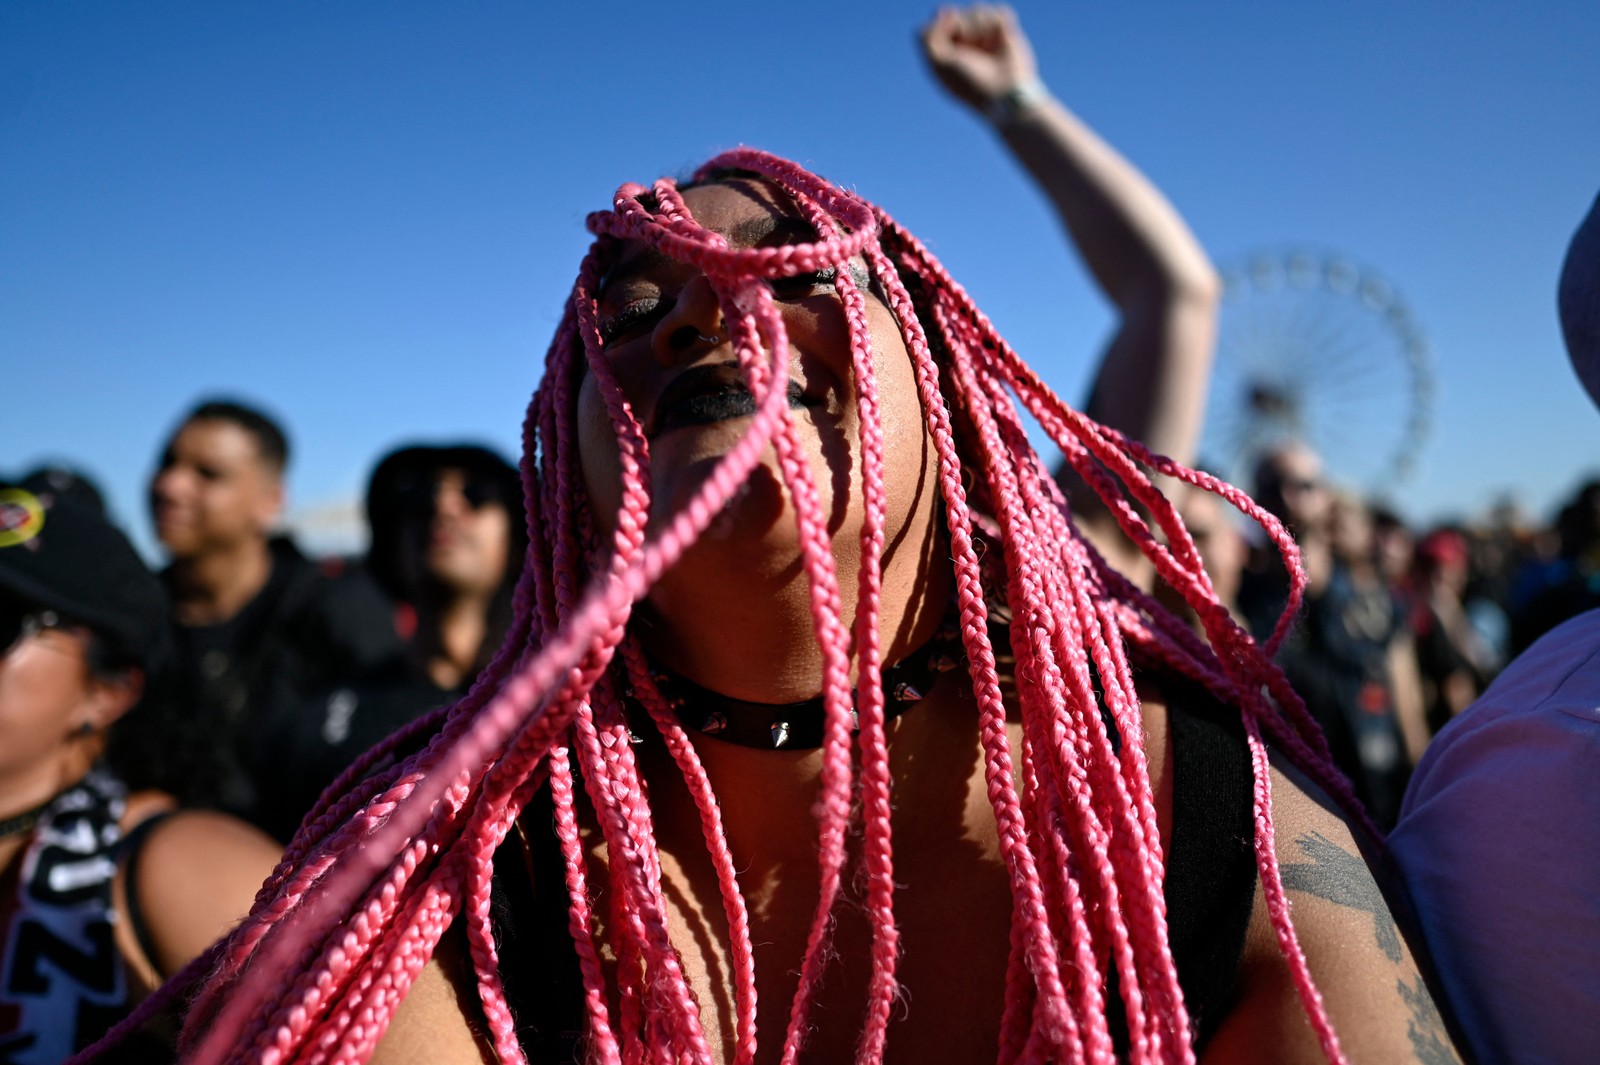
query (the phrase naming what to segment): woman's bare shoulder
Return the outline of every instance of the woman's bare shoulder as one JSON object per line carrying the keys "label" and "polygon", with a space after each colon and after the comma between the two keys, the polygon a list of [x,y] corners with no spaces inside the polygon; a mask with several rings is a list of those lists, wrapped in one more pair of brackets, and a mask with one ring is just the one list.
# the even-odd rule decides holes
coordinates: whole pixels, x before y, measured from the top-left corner
{"label": "woman's bare shoulder", "polygon": [[[265,834],[238,819],[213,811],[181,810],[168,813],[146,831],[140,840],[133,896],[156,957],[148,959],[162,975],[171,976],[233,927],[250,911],[257,892],[280,858],[282,848]],[[152,804],[148,816],[161,812],[159,804]]]}
{"label": "woman's bare shoulder", "polygon": [[387,1030],[369,1060],[370,1065],[491,1065],[497,1060],[491,1044],[484,1035],[480,1008],[471,980],[471,970],[454,935],[447,933],[432,958],[425,964],[396,1011]]}

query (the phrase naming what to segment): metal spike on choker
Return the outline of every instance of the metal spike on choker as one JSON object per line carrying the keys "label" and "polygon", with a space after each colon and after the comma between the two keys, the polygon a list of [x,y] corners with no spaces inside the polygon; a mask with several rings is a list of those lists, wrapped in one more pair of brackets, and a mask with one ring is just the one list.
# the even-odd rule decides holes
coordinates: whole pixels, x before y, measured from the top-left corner
{"label": "metal spike on choker", "polygon": [[[684,727],[738,745],[766,749],[798,750],[823,746],[825,710],[822,696],[785,704],[767,704],[733,699],[657,667],[652,676]],[[957,668],[966,658],[956,617],[948,617],[927,642],[900,661],[882,670],[885,722],[891,721],[921,700],[931,690],[939,675]],[[853,723],[857,713],[851,710]]]}

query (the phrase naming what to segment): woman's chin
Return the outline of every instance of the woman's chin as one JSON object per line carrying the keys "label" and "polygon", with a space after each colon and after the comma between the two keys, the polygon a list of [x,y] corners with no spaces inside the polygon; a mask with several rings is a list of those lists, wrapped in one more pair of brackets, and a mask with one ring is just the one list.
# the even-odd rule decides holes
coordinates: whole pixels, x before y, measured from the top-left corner
{"label": "woman's chin", "polygon": [[[792,551],[798,540],[789,495],[774,467],[775,461],[758,463],[744,483],[739,485],[690,551],[695,552],[701,545],[737,545],[754,562],[766,551]],[[677,466],[669,477],[657,476],[652,517],[652,531],[664,529],[676,513],[689,506],[716,469],[720,456]]]}

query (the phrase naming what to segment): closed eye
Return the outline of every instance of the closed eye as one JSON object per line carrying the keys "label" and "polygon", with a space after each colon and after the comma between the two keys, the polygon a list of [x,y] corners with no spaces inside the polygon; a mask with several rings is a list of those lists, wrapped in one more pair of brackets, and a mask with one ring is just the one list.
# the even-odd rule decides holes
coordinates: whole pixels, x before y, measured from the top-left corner
{"label": "closed eye", "polygon": [[769,283],[777,300],[796,300],[812,295],[820,289],[833,290],[837,273],[836,267],[827,267],[820,270],[808,273],[769,279]]}
{"label": "closed eye", "polygon": [[671,302],[657,297],[638,298],[626,303],[613,314],[601,320],[598,325],[602,343],[608,345],[644,331],[671,306]]}

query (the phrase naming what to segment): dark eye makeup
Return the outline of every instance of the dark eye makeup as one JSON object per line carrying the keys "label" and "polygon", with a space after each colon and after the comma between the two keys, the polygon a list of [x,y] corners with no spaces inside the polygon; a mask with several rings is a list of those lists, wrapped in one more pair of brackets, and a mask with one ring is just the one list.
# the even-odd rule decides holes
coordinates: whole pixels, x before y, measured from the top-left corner
{"label": "dark eye makeup", "polygon": [[788,300],[803,298],[812,294],[819,288],[833,288],[837,274],[836,268],[828,267],[813,272],[770,279],[769,284],[777,299]]}
{"label": "dark eye makeup", "polygon": [[602,342],[607,345],[643,330],[672,307],[672,301],[654,297],[635,299],[625,304],[615,313],[600,320],[597,325]]}
{"label": "dark eye makeup", "polygon": [[[599,320],[598,328],[603,344],[608,345],[634,336],[653,328],[653,323],[670,310],[675,300],[658,296],[641,296],[625,303],[614,313]],[[809,297],[820,290],[833,291],[838,272],[836,267],[829,266],[812,272],[769,279],[768,284],[777,300],[792,301]],[[867,288],[870,280],[864,270],[853,262],[849,269],[858,286]]]}

